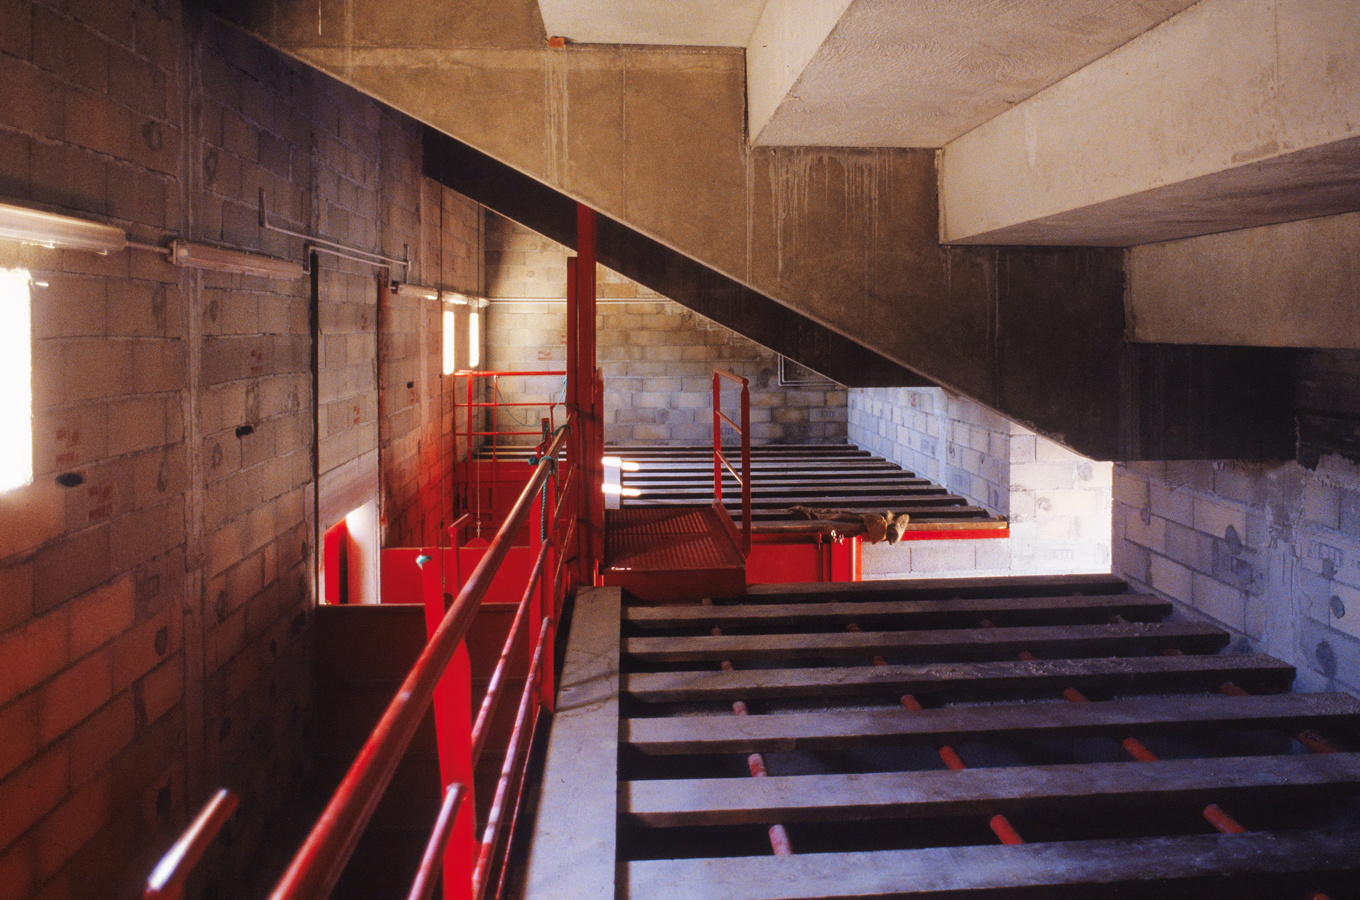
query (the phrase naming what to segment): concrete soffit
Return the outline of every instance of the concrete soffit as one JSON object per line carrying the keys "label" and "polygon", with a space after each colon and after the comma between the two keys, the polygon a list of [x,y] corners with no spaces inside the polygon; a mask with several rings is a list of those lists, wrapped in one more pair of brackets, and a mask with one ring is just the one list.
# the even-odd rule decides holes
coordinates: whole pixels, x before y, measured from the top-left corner
{"label": "concrete soffit", "polygon": [[944,146],[940,154],[940,238],[946,244],[1130,247],[1125,300],[1127,338],[1135,343],[1360,349],[1360,240],[1356,239],[1356,211],[1360,210],[1360,20],[1353,0],[1205,0]]}
{"label": "concrete soffit", "polygon": [[1194,0],[1159,0],[1147,4],[1116,0],[1053,0],[1042,4],[988,0],[941,0],[908,4],[890,0],[769,0],[748,46],[750,132],[754,144],[777,146],[898,147],[938,148],[1106,54],[1191,5]]}
{"label": "concrete soffit", "polygon": [[1360,210],[1360,20],[1353,0],[1205,0],[943,146],[940,175],[941,242],[955,244],[1132,246]]}

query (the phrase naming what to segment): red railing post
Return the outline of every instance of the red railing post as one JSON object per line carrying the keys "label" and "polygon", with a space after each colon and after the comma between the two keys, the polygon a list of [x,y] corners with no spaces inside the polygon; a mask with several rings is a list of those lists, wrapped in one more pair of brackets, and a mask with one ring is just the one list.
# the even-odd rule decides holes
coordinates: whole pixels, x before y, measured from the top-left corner
{"label": "red railing post", "polygon": [[[472,474],[472,468],[474,464],[473,435],[475,429],[473,420],[474,402],[474,387],[476,380],[470,373],[467,377],[467,403],[465,420],[466,434],[466,446],[463,464],[464,480],[463,498],[467,508],[472,509],[472,498],[471,493],[473,481]],[[480,523],[474,521],[474,527],[478,527]]]}
{"label": "red railing post", "polygon": [[604,554],[604,495],[602,490],[604,445],[604,383],[602,370],[597,369],[594,374],[593,396],[591,420],[592,448],[589,455],[590,473],[588,496],[590,500],[591,540],[590,560],[593,574]]}
{"label": "red railing post", "polygon": [[[446,789],[457,784],[467,785],[466,800],[471,801],[475,764],[473,748],[472,674],[470,656],[464,641],[460,640],[435,687],[432,696],[441,785]],[[442,845],[442,880],[444,896],[450,900],[471,900],[470,876],[477,852],[474,802],[465,802],[448,827],[449,833]],[[461,586],[453,587],[445,584],[441,569],[448,570],[447,560],[450,555],[457,561],[461,550],[456,546],[448,548],[425,549],[421,552],[439,559],[438,554],[445,554],[445,566],[438,566],[428,563],[422,567],[422,589],[428,633],[433,636],[448,614],[450,594],[445,589],[461,590]]]}
{"label": "red railing post", "polygon": [[723,417],[721,413],[721,375],[715,370],[712,382],[712,407],[714,494],[714,505],[722,509],[723,501],[723,470],[722,433]]}
{"label": "red railing post", "polygon": [[[738,481],[742,492],[742,532],[740,537],[741,551],[744,556],[749,556],[751,549],[751,536],[752,526],[750,417],[749,404],[749,381],[728,371],[715,368],[713,378],[714,505],[731,532],[736,532],[722,500],[722,476],[724,468]],[[721,411],[721,381],[725,378],[741,384],[740,405],[740,425]],[[742,471],[738,474],[722,450],[722,427],[724,423],[734,429],[741,438],[741,461]]]}
{"label": "red railing post", "polygon": [[[568,418],[575,416],[579,425],[579,408],[580,350],[578,308],[578,279],[579,257],[567,257],[567,303],[566,326],[567,360],[566,391],[566,405]],[[568,461],[571,466],[580,468],[584,447],[583,429],[577,428],[573,433],[568,443]],[[565,558],[577,557],[578,563],[571,571],[571,586],[581,583],[580,552],[581,543],[578,534],[573,542],[560,548]],[[569,500],[576,515],[581,511],[580,495]],[[580,530],[573,528],[571,532],[575,534]]]}
{"label": "red railing post", "polygon": [[751,441],[749,381],[742,379],[740,399],[741,405],[741,438],[742,482],[743,554],[749,556],[751,549],[751,539],[753,511],[751,472]]}

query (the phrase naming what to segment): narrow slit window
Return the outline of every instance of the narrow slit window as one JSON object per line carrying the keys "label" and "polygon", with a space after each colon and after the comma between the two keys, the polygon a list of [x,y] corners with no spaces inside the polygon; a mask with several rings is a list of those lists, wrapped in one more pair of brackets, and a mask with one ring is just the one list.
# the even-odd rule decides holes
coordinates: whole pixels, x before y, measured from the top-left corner
{"label": "narrow slit window", "polygon": [[443,310],[443,371],[445,375],[451,374],[457,370],[457,363],[456,344],[457,340],[456,315],[453,310]]}
{"label": "narrow slit window", "polygon": [[480,311],[473,305],[469,310],[468,327],[468,369],[476,369],[480,361]]}
{"label": "narrow slit window", "polygon": [[0,270],[0,383],[3,387],[0,391],[0,493],[31,483],[33,475],[32,444],[32,421],[30,295],[30,274],[22,269]]}

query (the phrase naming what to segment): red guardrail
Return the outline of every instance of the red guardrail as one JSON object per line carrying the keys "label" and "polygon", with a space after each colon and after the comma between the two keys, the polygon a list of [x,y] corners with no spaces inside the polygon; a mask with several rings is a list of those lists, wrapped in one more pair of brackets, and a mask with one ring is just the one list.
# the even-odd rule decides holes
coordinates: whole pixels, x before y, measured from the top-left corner
{"label": "red guardrail", "polygon": [[[500,388],[501,379],[546,377],[565,378],[566,372],[559,370],[535,371],[466,371],[457,373],[458,377],[466,378],[466,399],[456,405],[453,414],[454,455],[457,460],[460,446],[467,452],[459,466],[462,512],[474,512],[478,528],[484,520],[496,521],[498,509],[480,509],[482,494],[476,483],[482,472],[473,454],[489,440],[491,450],[489,483],[496,484],[499,480],[499,452],[503,438],[508,438],[507,446],[520,448],[535,442],[526,439],[541,437],[538,420],[546,421],[549,435],[556,429],[559,410],[566,408],[565,400],[504,400]],[[545,415],[535,415],[532,427],[526,423],[524,429],[503,429],[497,426],[501,410],[540,410]],[[487,384],[486,399],[478,400],[478,384]],[[477,412],[488,410],[485,423],[479,422]],[[492,507],[497,504],[494,490],[488,500]]]}
{"label": "red guardrail", "polygon": [[[452,604],[356,758],[313,829],[270,896],[274,900],[320,900],[330,894],[430,703],[436,686],[472,622],[496,572],[510,548],[513,537],[526,520],[532,506],[551,473],[568,430],[564,426],[554,436],[515,505]],[[526,682],[526,693],[533,692],[533,679]]]}

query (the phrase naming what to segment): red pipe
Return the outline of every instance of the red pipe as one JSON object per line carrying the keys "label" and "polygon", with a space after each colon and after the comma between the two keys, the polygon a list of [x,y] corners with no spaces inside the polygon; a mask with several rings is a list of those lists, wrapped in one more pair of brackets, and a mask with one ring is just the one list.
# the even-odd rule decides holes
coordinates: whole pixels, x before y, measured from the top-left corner
{"label": "red pipe", "polygon": [[146,900],[179,900],[189,873],[200,860],[208,847],[239,805],[239,798],[226,789],[219,789],[153,869],[146,882],[143,895]]}
{"label": "red pipe", "polygon": [[[1201,811],[1203,815],[1219,832],[1227,834],[1245,833],[1245,827],[1215,804],[1210,804]],[[1130,737],[1122,741],[1122,745],[1133,758],[1141,762],[1157,761],[1158,757],[1137,739]],[[1079,690],[1069,687],[1061,693],[1069,702],[1080,703],[1091,702]],[[1249,696],[1248,692],[1230,682],[1225,682],[1220,689],[1223,693],[1236,696]],[[1038,658],[1027,651],[1021,651],[1017,657],[1025,661],[1034,661]],[[1326,893],[1317,892],[1313,895],[1312,900],[1332,900]],[[1183,655],[1182,651],[1175,648],[1168,648],[1161,655]],[[1295,738],[1308,746],[1303,737],[1317,738],[1306,732]],[[994,623],[984,619],[980,622],[983,627],[995,627]],[[1320,746],[1334,748],[1327,740],[1318,738],[1321,742]],[[1336,752],[1336,749],[1321,749],[1315,752]],[[1001,835],[993,819],[993,831]]]}
{"label": "red pipe", "polygon": [[1202,814],[1220,833],[1229,834],[1236,834],[1245,833],[1247,829],[1231,816],[1215,804],[1210,804],[1203,809]]}
{"label": "red pipe", "polygon": [[445,847],[450,836],[461,804],[466,795],[466,787],[462,784],[451,784],[445,791],[435,825],[427,844],[410,891],[406,900],[430,900],[436,889],[444,855]]}
{"label": "red pipe", "polygon": [[[1002,843],[1012,845],[1024,843],[1023,839],[1005,816],[998,813],[989,820],[989,827]],[[936,749],[941,759],[950,771],[963,771],[968,767],[951,745],[942,745]],[[912,694],[905,694],[900,697],[900,704],[907,710],[918,711],[924,708]],[[886,659],[880,655],[875,655],[872,661],[874,666],[878,667],[887,665]],[[857,624],[852,623],[847,626],[847,631],[857,634],[861,630]]]}
{"label": "red pipe", "polygon": [[[776,823],[767,830],[773,854],[777,856],[792,856],[793,852],[791,841],[784,826]],[[748,769],[752,777],[760,778],[768,776],[763,754],[757,752],[749,755],[747,759]],[[743,700],[735,700],[732,704],[733,715],[742,716],[748,715],[747,707]],[[723,659],[720,663],[720,669],[726,672],[735,671],[731,661]],[[722,630],[715,625],[711,630],[713,637],[722,637]],[[712,606],[711,599],[703,598],[703,605]]]}
{"label": "red pipe", "polygon": [[997,814],[990,819],[989,824],[993,832],[1003,844],[1012,845],[1017,845],[1025,843],[1023,839],[1003,815]]}
{"label": "red pipe", "polygon": [[[1293,736],[1295,740],[1314,753],[1335,753],[1342,752],[1342,747],[1308,729]],[[1226,695],[1241,697],[1252,696],[1249,692],[1232,682],[1224,682],[1220,687],[1220,692]]]}

